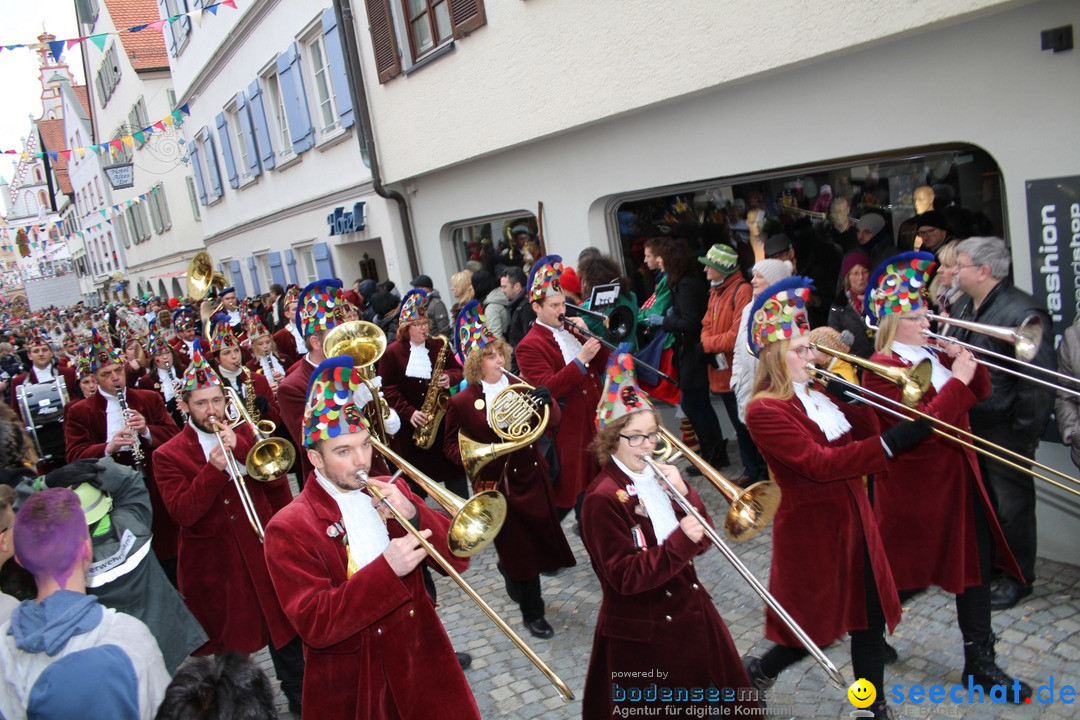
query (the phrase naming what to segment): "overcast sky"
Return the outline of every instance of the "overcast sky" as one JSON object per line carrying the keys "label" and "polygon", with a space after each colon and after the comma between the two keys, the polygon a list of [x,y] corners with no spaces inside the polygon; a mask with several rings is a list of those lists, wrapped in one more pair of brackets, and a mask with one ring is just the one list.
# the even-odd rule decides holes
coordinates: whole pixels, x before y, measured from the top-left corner
{"label": "overcast sky", "polygon": [[[3,80],[3,89],[0,98],[0,150],[22,149],[21,138],[28,135],[30,114],[38,117],[41,113],[41,88],[36,51],[21,49],[0,51],[0,76]],[[43,27],[60,40],[79,36],[74,7],[74,0],[0,0],[0,45],[35,42]],[[78,45],[63,54],[62,60],[68,64],[78,83],[84,83],[81,49]],[[10,155],[0,155],[0,176],[11,182],[14,170]]]}

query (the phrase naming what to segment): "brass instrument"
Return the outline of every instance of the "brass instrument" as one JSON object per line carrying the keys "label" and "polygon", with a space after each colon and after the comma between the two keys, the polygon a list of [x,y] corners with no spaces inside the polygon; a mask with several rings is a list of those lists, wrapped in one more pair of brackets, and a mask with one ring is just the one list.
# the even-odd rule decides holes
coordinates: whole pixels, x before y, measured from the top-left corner
{"label": "brass instrument", "polygon": [[449,491],[421,472],[392,450],[383,442],[373,437],[370,441],[376,450],[428,493],[441,506],[451,515],[451,522],[447,542],[452,553],[459,557],[468,557],[477,553],[492,542],[504,523],[506,515],[506,500],[500,492],[486,491],[474,494],[467,501]]}
{"label": "brass instrument", "polygon": [[846,680],[836,667],[797,623],[728,546],[702,515],[676,488],[649,454],[644,452],[641,457],[649,466],[660,483],[679,506],[690,516],[694,518],[702,525],[706,537],[717,548],[795,636],[826,673],[833,684],[841,690],[847,686]]}
{"label": "brass instrument", "polygon": [[[197,302],[202,301],[210,294],[211,290],[219,291],[228,286],[228,282],[222,273],[213,270],[213,262],[209,252],[199,250],[189,263],[186,274],[186,287],[188,297]],[[220,302],[215,308],[212,302],[203,302],[200,308],[200,315],[205,339],[209,341],[211,333],[209,319],[224,307]]]}
{"label": "brass instrument", "polygon": [[264,541],[265,532],[253,500],[247,488],[244,478],[244,469],[240,465],[222,437],[218,419],[214,416],[210,416],[208,420],[224,456],[226,464],[226,471],[237,490],[245,514],[260,543]]}
{"label": "brass instrument", "polygon": [[[586,329],[582,328],[571,322],[567,319],[565,315],[560,315],[559,320],[568,330],[579,333],[584,336],[595,339],[612,352],[618,352],[618,348],[616,345]],[[676,380],[662,371],[647,364],[635,357],[634,362],[637,367],[643,368],[674,385],[679,385]]]}
{"label": "brass instrument", "polygon": [[135,469],[143,471],[144,455],[141,446],[141,441],[138,433],[133,430],[130,425],[130,419],[132,412],[129,408],[126,398],[127,387],[122,385],[116,388],[115,393],[124,421],[125,427],[133,432],[135,436],[133,444],[130,449]]}
{"label": "brass instrument", "polygon": [[390,416],[389,404],[380,396],[379,389],[374,385],[375,365],[385,352],[387,343],[384,331],[374,323],[356,320],[344,323],[336,326],[327,333],[323,341],[323,349],[326,357],[333,357],[345,355],[352,357],[355,369],[360,373],[361,381],[372,395],[372,401],[364,406],[363,413],[373,436],[384,442],[389,442],[389,435],[386,429],[385,422]]}
{"label": "brass instrument", "polygon": [[502,373],[515,383],[500,391],[487,409],[488,424],[504,442],[481,443],[468,437],[463,431],[459,433],[458,443],[463,466],[467,475],[475,484],[477,475],[482,468],[495,459],[509,454],[536,441],[545,431],[549,419],[550,407],[544,406],[541,414],[534,401],[522,393],[536,389],[503,367]]}
{"label": "brass instrument", "polygon": [[910,368],[896,368],[870,361],[858,356],[829,348],[822,345],[812,344],[811,347],[815,350],[867,370],[886,379],[899,386],[902,390],[903,404],[909,407],[916,407],[931,386],[932,364],[929,359],[924,359]]}
{"label": "brass instrument", "polygon": [[296,458],[296,449],[290,442],[284,439],[272,436],[276,429],[276,424],[268,420],[257,420],[250,415],[233,388],[225,385],[226,415],[231,427],[243,423],[249,426],[256,440],[245,460],[245,468],[248,476],[259,482],[270,482],[283,475],[291,469]]}
{"label": "brass instrument", "polygon": [[582,314],[587,315],[603,321],[608,340],[615,343],[620,343],[634,332],[635,314],[630,308],[624,305],[615,305],[609,314],[585,308],[566,301],[566,306]]}
{"label": "brass instrument", "polygon": [[[827,379],[841,382],[859,392],[858,401],[889,415],[905,420],[914,419],[900,410],[909,412],[934,424],[933,432],[938,435],[1021,472],[1049,483],[1065,491],[1080,496],[1080,490],[1052,479],[1023,465],[1031,465],[1074,484],[1080,484],[1080,481],[1038,461],[1031,459],[921,411],[914,407],[909,407],[890,398],[851,382],[838,375],[809,364],[808,369],[811,373]],[[983,444],[988,447],[981,447],[962,438]],[[986,448],[992,448],[1002,454],[999,455]]]}
{"label": "brass instrument", "polygon": [[657,459],[661,462],[673,463],[680,455],[694,465],[714,486],[723,496],[730,506],[723,523],[725,533],[730,540],[741,541],[754,537],[770,523],[778,510],[781,500],[781,492],[779,486],[768,480],[755,483],[745,489],[736,486],[665,428],[661,426],[659,431],[666,444],[655,449]]}
{"label": "brass instrument", "polygon": [[439,351],[422,407],[419,409],[427,418],[425,423],[415,428],[413,435],[413,440],[417,447],[424,449],[430,449],[433,444],[445,413],[449,397],[449,392],[439,387],[438,383],[443,371],[450,344],[449,340],[445,336],[439,335],[435,338],[441,340],[443,344]]}
{"label": "brass instrument", "polygon": [[550,669],[461,576],[453,567],[400,511],[392,505],[381,491],[368,481],[368,475],[361,470],[357,475],[364,488],[390,512],[402,528],[414,537],[429,556],[438,563],[443,570],[484,612],[497,626],[548,679],[564,700],[574,699],[574,694],[562,679]]}
{"label": "brass instrument", "polygon": [[244,377],[244,381],[245,409],[250,422],[256,426],[260,421],[260,415],[255,406],[255,396],[256,398],[251,370],[245,366],[242,366]]}

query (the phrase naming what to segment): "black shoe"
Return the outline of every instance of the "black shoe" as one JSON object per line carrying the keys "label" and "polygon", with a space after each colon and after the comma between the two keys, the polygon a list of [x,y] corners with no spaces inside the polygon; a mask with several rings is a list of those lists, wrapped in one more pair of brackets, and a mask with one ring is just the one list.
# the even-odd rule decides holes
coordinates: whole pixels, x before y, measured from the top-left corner
{"label": "black shoe", "polygon": [[993,633],[981,644],[969,643],[964,644],[965,663],[962,681],[963,685],[971,684],[981,688],[987,696],[995,685],[1001,685],[1006,687],[1006,701],[1022,704],[1033,696],[1032,688],[1026,683],[1019,681],[1020,688],[1018,694],[1013,691],[1014,678],[1010,676],[997,665],[995,660],[996,656],[994,646],[997,637]]}
{"label": "black shoe", "polygon": [[751,685],[758,693],[758,702],[760,707],[766,708],[766,693],[775,685],[776,678],[770,678],[765,675],[761,666],[761,658],[749,655],[742,658],[743,664],[749,678]]}
{"label": "black shoe", "polygon": [[544,571],[540,574],[547,577],[554,577],[558,576],[561,572],[563,568],[556,568],[555,570],[549,571]]}
{"label": "black shoe", "polygon": [[716,469],[721,469],[731,464],[731,462],[727,450],[727,440],[721,440],[716,449],[712,454],[710,464]]}
{"label": "black shoe", "polygon": [[547,639],[553,637],[555,631],[543,616],[539,618],[531,621],[525,621],[525,626],[533,636],[542,639]]}
{"label": "black shoe", "polygon": [[471,655],[469,653],[461,652],[455,652],[456,657],[462,670],[467,670],[471,665],[473,660]]}
{"label": "black shoe", "polygon": [[898,659],[898,654],[895,648],[891,646],[888,642],[883,642],[883,650],[882,655],[884,663],[887,665],[895,663]]}
{"label": "black shoe", "polygon": [[1001,579],[996,587],[991,590],[990,597],[991,609],[996,610],[1008,609],[1015,606],[1024,598],[1030,595],[1034,589],[1032,584],[1021,585],[1012,578],[1006,577]]}

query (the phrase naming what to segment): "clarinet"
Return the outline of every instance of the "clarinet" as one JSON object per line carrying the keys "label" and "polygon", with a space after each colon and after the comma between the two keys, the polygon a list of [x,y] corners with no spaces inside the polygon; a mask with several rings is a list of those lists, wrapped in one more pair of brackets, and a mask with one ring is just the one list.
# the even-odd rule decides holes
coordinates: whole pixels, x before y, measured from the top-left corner
{"label": "clarinet", "polygon": [[[116,389],[116,396],[124,419],[125,427],[131,429],[129,421],[131,413],[126,400],[126,387],[121,386]],[[144,456],[138,434],[135,432],[135,442],[130,450],[135,468],[142,471],[143,467]]]}

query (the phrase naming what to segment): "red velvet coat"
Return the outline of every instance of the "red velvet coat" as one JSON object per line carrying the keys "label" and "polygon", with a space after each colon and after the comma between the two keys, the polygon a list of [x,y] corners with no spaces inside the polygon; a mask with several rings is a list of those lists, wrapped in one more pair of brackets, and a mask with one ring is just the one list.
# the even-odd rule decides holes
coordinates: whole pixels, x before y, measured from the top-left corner
{"label": "red velvet coat", "polygon": [[[160,378],[156,369],[152,369],[140,378],[137,384],[138,389],[153,391],[161,395],[163,400],[170,415],[180,428],[187,421],[178,405],[178,396],[174,395],[172,401],[165,401]],[[180,379],[182,380],[182,374],[179,374]]]}
{"label": "red velvet coat", "polygon": [[563,419],[555,437],[555,446],[560,466],[559,476],[555,488],[555,503],[558,508],[572,508],[587,485],[599,473],[599,466],[588,446],[595,433],[596,410],[601,395],[608,353],[604,348],[586,365],[584,374],[575,362],[566,363],[551,331],[535,323],[515,349],[515,356],[523,378],[530,384],[549,388],[554,402],[561,403]]}
{"label": "red velvet coat", "polygon": [[[582,537],[603,593],[586,680],[582,716],[590,720],[613,717],[615,708],[630,706],[612,702],[613,682],[622,687],[685,687],[750,688],[749,680],[729,633],[710,595],[697,578],[692,559],[708,549],[707,541],[696,545],[678,527],[658,546],[651,520],[638,509],[638,498],[626,490],[633,483],[613,462],[606,463],[586,494],[581,521]],[[670,674],[665,679],[619,676],[615,673],[656,671],[657,667]],[[686,498],[708,519],[700,497],[691,487]],[[646,545],[640,549],[632,531],[639,527]],[[673,503],[677,519],[686,515]],[[737,703],[753,707],[756,701]]]}
{"label": "red velvet coat", "polygon": [[[974,503],[979,503],[988,522],[997,548],[999,565],[1023,583],[1022,575],[1008,547],[981,478],[976,452],[932,433],[916,447],[890,460],[888,466],[889,482],[875,485],[875,512],[898,589],[905,590],[937,585],[954,595],[981,583],[975,526]],[[970,386],[955,378],[948,380],[939,392],[932,385],[917,408],[922,411],[969,432],[968,409],[990,395],[990,378],[986,368],[980,364]],[[868,389],[900,401],[901,388],[872,373],[864,373],[863,383]],[[893,354],[875,353],[870,360],[890,367],[907,368],[912,364]],[[882,425],[890,428],[899,420],[883,414]],[[942,354],[938,359],[951,369],[952,359]]]}
{"label": "red velvet coat", "polygon": [[292,333],[287,328],[283,328],[273,334],[272,338],[279,354],[282,358],[283,367],[287,368],[302,357],[303,353],[298,352],[296,340]]}
{"label": "red velvet coat", "polygon": [[[420,567],[403,577],[398,577],[382,555],[347,577],[348,558],[343,536],[329,537],[328,528],[343,524],[340,508],[311,475],[299,497],[270,521],[266,538],[267,563],[283,608],[304,642],[305,668],[303,692],[303,718],[321,720],[382,719],[421,720],[467,720],[480,717],[476,704],[430,596],[426,592]],[[422,529],[433,529],[431,541],[458,572],[464,571],[469,561],[449,554],[445,540],[449,525],[448,518],[428,507],[398,479],[398,486],[419,512],[412,522]],[[388,521],[387,528],[391,539],[405,535],[397,521]],[[430,557],[426,563],[437,569]]]}
{"label": "red velvet coat", "polygon": [[[35,369],[31,366],[30,370],[16,375],[12,380],[9,387],[9,403],[22,417],[16,397],[16,388],[27,382],[38,385],[39,381]],[[79,381],[74,369],[67,367],[60,367],[56,365],[53,369],[53,377],[63,377],[70,398],[79,398]]]}
{"label": "red velvet coat", "polygon": [[[243,509],[237,488],[228,475],[208,462],[194,428],[190,425],[158,450],[158,482],[165,504],[181,527],[177,576],[179,589],[192,613],[203,627],[210,639],[193,654],[204,655],[231,651],[253,653],[272,642],[277,648],[290,641],[296,634],[282,610],[270,579],[263,548]],[[246,477],[246,485],[264,528],[275,512],[291,501],[291,492],[284,476],[263,484]],[[233,454],[242,465],[254,441],[249,429],[243,425],[236,427],[237,445]]]}
{"label": "red velvet coat", "polygon": [[[402,427],[393,440],[394,449],[401,453],[404,459],[418,468],[421,472],[438,481],[452,480],[458,474],[444,453],[445,441],[445,426],[440,424],[432,447],[428,450],[419,449],[412,440],[414,429],[409,420],[413,413],[421,408],[431,380],[404,376],[410,353],[410,344],[407,339],[390,343],[380,361],[377,373],[382,377],[382,389],[386,401],[399,415]],[[450,348],[445,357],[444,372],[450,377],[450,387],[457,385],[462,380],[462,370]],[[443,342],[429,337],[426,345],[433,369]]]}
{"label": "red velvet coat", "polygon": [[[751,401],[746,413],[747,427],[784,495],[773,523],[773,547],[769,590],[817,645],[826,647],[849,631],[866,629],[865,558],[869,554],[883,611],[890,633],[899,620],[901,609],[892,574],[863,481],[864,473],[883,473],[887,458],[880,440],[876,418],[871,408],[840,404],[853,430],[830,443],[817,425],[809,419],[800,401],[794,396],[785,400],[762,398]],[[785,646],[802,647],[797,640],[771,610],[766,611],[766,638]]]}
{"label": "red velvet coat", "polygon": [[[159,560],[167,560],[177,557],[178,527],[164,506],[154,471],[156,450],[178,433],[179,429],[167,410],[161,395],[154,391],[134,389],[127,391],[127,401],[130,408],[145,416],[150,434],[150,441],[140,437],[140,443],[144,456],[144,477],[151,500],[153,515],[153,547]],[[64,427],[67,463],[84,458],[101,458],[105,456],[105,448],[108,442],[107,431],[106,401],[99,391],[84,400],[66,407]],[[133,467],[132,454],[128,451],[114,453],[114,459],[121,464]]]}
{"label": "red velvet coat", "polygon": [[[511,580],[529,580],[540,574],[576,565],[575,559],[561,527],[556,509],[546,461],[533,443],[510,454],[492,461],[481,470],[477,479],[495,484],[506,470],[506,483],[498,483],[498,489],[505,494],[507,502],[507,518],[494,543],[504,572]],[[487,423],[487,406],[477,407],[477,403],[484,403],[484,395],[479,383],[468,387],[451,398],[445,419],[445,436],[444,453],[458,466],[462,465],[458,437],[460,431],[472,439],[482,443],[503,442]],[[559,407],[553,403],[547,427],[556,427],[559,422]]]}
{"label": "red velvet coat", "polygon": [[177,372],[180,373],[187,368],[191,361],[191,358],[186,343],[177,335],[172,338],[169,342],[174,351],[174,356],[176,359]]}
{"label": "red velvet coat", "polygon": [[304,447],[302,426],[307,397],[307,389],[310,378],[315,368],[306,358],[301,358],[292,367],[278,388],[277,398],[284,426],[298,449],[298,478],[307,478],[313,470]]}

